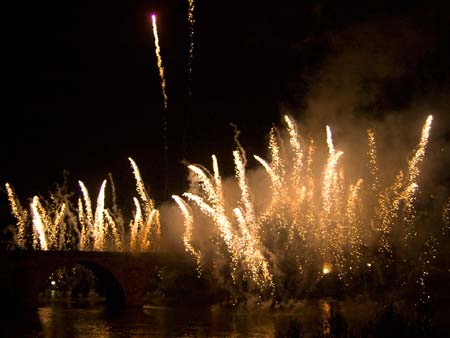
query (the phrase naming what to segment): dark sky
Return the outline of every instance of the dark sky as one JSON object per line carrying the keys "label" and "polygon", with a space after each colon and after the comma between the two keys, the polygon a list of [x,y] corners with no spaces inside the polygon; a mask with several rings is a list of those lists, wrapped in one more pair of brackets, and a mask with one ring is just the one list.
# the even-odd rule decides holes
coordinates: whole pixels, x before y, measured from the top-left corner
{"label": "dark sky", "polygon": [[[169,149],[169,193],[179,193],[186,188],[186,170],[181,160],[210,165],[210,155],[216,152],[226,173],[232,173],[233,123],[241,130],[240,141],[250,153],[263,154],[268,132],[273,123],[278,124],[282,113],[290,109],[299,120],[308,109],[309,97],[320,91],[312,82],[327,79],[325,73],[332,70],[343,50],[364,51],[356,59],[361,68],[349,66],[353,86],[376,89],[370,100],[358,100],[358,113],[380,118],[384,109],[404,110],[416,96],[449,93],[449,6],[444,2],[409,2],[402,6],[395,1],[272,1],[196,1],[195,46],[193,69],[192,97],[188,96],[187,67],[188,41],[187,0],[141,1],[60,1],[18,2],[4,9],[3,78],[0,151],[1,156],[0,183],[10,182],[22,199],[51,190],[55,182],[61,182],[63,170],[69,170],[71,181],[82,180],[95,192],[108,172],[112,172],[119,187],[129,199],[134,182],[127,157],[132,156],[141,168],[142,175],[157,201],[165,199],[164,184],[165,171],[162,140],[162,121],[164,112],[149,13],[157,12],[160,43],[169,100],[167,137]],[[375,71],[370,71],[371,50],[381,61]],[[387,76],[383,70],[402,69]],[[336,82],[339,89],[347,84]],[[379,55],[389,55],[389,61]],[[3,193],[2,204],[7,204]]]}

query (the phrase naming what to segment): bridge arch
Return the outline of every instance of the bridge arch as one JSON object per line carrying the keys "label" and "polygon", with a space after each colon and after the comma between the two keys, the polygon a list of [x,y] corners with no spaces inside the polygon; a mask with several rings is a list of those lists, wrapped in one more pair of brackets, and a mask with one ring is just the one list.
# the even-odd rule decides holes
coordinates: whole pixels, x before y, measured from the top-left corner
{"label": "bridge arch", "polygon": [[149,281],[156,276],[154,272],[164,267],[172,271],[178,271],[180,267],[186,266],[194,272],[193,262],[178,254],[158,253],[146,253],[100,252],[68,251],[11,251],[0,254],[0,287],[7,296],[3,298],[0,307],[14,309],[38,308],[39,304],[39,291],[43,289],[48,277],[59,267],[80,264],[88,268],[104,281],[106,286],[106,299],[107,305],[133,307],[139,307],[143,305],[145,292],[149,285]]}
{"label": "bridge arch", "polygon": [[46,266],[36,277],[38,277],[37,283],[39,287],[39,293],[46,289],[48,280],[50,276],[61,268],[66,267],[71,268],[80,265],[92,272],[93,274],[99,282],[105,298],[105,304],[109,307],[122,307],[125,303],[125,294],[124,289],[121,283],[117,278],[112,271],[97,262],[91,262],[87,260],[76,260],[76,259],[69,262],[55,262]]}

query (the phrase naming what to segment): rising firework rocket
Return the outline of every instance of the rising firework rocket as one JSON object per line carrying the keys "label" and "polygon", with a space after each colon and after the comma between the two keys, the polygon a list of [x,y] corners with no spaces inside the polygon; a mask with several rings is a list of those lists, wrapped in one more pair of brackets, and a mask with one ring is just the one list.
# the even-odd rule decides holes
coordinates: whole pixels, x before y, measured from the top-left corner
{"label": "rising firework rocket", "polygon": [[161,80],[162,93],[164,100],[164,108],[167,109],[167,104],[168,98],[166,94],[166,83],[164,73],[164,69],[162,65],[162,58],[161,60],[159,41],[156,22],[156,16],[153,12],[151,15],[152,24],[153,28],[153,32],[155,43],[155,51],[157,59],[157,63]]}
{"label": "rising firework rocket", "polygon": [[[189,32],[190,44],[188,60],[188,79],[190,83],[192,80],[192,69],[193,65],[194,49],[194,24],[195,22],[194,17],[194,13],[195,5],[194,0],[188,0],[189,6],[188,14],[189,28]],[[189,89],[189,95],[191,95],[191,89]]]}
{"label": "rising firework rocket", "polygon": [[167,118],[165,114],[167,110],[167,105],[168,99],[165,88],[166,88],[166,83],[164,75],[164,69],[162,65],[162,61],[160,53],[159,41],[156,22],[156,16],[153,12],[151,15],[155,45],[155,50],[161,83],[162,93],[164,100],[164,107],[165,111],[163,117],[162,126],[163,124],[163,136],[164,158],[164,167],[165,171],[164,184],[164,188],[166,196],[168,195],[168,166],[169,168],[168,159],[167,131]]}

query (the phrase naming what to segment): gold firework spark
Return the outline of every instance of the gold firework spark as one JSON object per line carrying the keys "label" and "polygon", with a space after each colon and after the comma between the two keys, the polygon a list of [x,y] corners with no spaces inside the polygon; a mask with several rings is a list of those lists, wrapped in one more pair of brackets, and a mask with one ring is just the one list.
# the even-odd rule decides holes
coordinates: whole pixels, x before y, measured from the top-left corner
{"label": "gold firework spark", "polygon": [[[130,223],[131,231],[131,239],[130,246],[133,251],[140,251],[148,249],[152,246],[155,248],[159,245],[159,213],[155,208],[154,201],[150,198],[143,181],[138,167],[133,159],[129,158],[133,171],[136,182],[136,190],[141,200],[140,202],[137,198],[134,198],[134,202],[136,209],[134,220]],[[142,212],[141,203],[142,201],[143,207],[143,214]],[[151,241],[149,237],[153,237]]]}
{"label": "gold firework spark", "polygon": [[[207,170],[197,165],[189,165],[188,167],[196,176],[205,197],[191,193],[186,193],[182,195],[197,205],[203,213],[211,218],[218,229],[221,237],[226,245],[231,261],[231,276],[236,284],[241,277],[254,284],[257,290],[261,293],[268,289],[273,290],[274,286],[268,262],[260,250],[261,245],[258,236],[258,223],[255,218],[253,205],[250,198],[250,194],[246,177],[244,159],[239,149],[233,152],[235,161],[235,168],[241,193],[240,207],[235,207],[232,212],[236,216],[234,220],[230,218],[224,207],[221,178],[220,177],[216,158],[213,155],[213,165],[214,175],[209,174]],[[182,204],[175,198],[185,218],[185,223],[188,227],[190,220]],[[191,251],[190,244],[186,249]],[[240,271],[244,272],[240,278]]]}
{"label": "gold firework spark", "polygon": [[[408,165],[408,176],[401,171],[395,177],[392,184],[383,188],[379,179],[376,157],[375,134],[368,130],[369,185],[364,185],[362,178],[346,178],[343,165],[338,166],[343,153],[335,148],[330,127],[326,127],[326,142],[328,154],[321,173],[315,174],[315,141],[311,138],[308,145],[299,137],[294,120],[287,116],[283,119],[287,126],[288,143],[284,144],[274,128],[270,131],[269,148],[272,160],[267,161],[257,155],[253,156],[267,172],[270,184],[268,189],[271,199],[264,208],[256,209],[253,193],[246,175],[246,162],[241,148],[233,152],[236,179],[240,194],[235,206],[225,203],[217,160],[213,155],[213,174],[209,173],[202,165],[188,165],[193,177],[193,190],[182,195],[198,207],[201,212],[213,221],[224,243],[230,259],[230,270],[232,279],[236,284],[243,280],[253,283],[262,295],[267,290],[275,290],[275,274],[278,270],[277,262],[284,259],[278,255],[282,252],[298,264],[297,269],[300,273],[316,262],[319,253],[325,265],[315,267],[323,273],[334,273],[348,284],[353,273],[372,266],[371,257],[366,257],[368,248],[376,241],[376,250],[391,260],[394,246],[398,245],[394,240],[392,229],[406,229],[409,223],[403,217],[409,205],[405,203],[418,187],[419,167],[428,140],[431,121],[430,116],[422,130],[422,137]],[[194,222],[192,213],[185,202],[178,197],[174,197],[184,216],[186,231],[184,240],[186,249],[198,257],[202,256],[203,243],[197,248],[192,248]],[[220,257],[226,257],[226,253],[221,252],[223,246],[217,241],[213,241]],[[444,224],[449,214],[447,205],[443,214]],[[411,207],[414,212],[414,205],[411,199]]]}
{"label": "gold firework spark", "polygon": [[85,250],[89,248],[91,241],[93,250],[98,251],[104,251],[105,249],[106,232],[105,223],[105,195],[106,179],[102,183],[97,199],[95,214],[93,213],[91,200],[90,199],[88,190],[82,181],[78,181],[84,198],[79,200],[78,205],[78,218],[82,226],[81,232],[80,247]]}
{"label": "gold firework spark", "polygon": [[38,249],[37,242],[41,250],[48,250],[47,240],[45,230],[45,220],[46,216],[45,214],[45,210],[42,206],[37,195],[33,199],[31,206],[33,225],[34,234],[36,239],[33,241],[35,249]]}
{"label": "gold firework spark", "polygon": [[23,209],[18,200],[11,185],[7,182],[5,185],[7,191],[8,199],[10,205],[11,211],[17,222],[17,226],[16,245],[20,248],[25,249],[25,242],[26,226],[28,218],[28,213]]}
{"label": "gold firework spark", "polygon": [[97,199],[97,203],[95,212],[94,227],[94,251],[104,251],[105,247],[105,234],[104,221],[105,199],[105,195],[106,179],[102,183]]}
{"label": "gold firework spark", "polygon": [[181,211],[184,218],[185,232],[184,230],[183,240],[186,250],[192,254],[196,258],[197,272],[199,277],[201,276],[202,272],[201,260],[201,256],[200,252],[193,247],[191,243],[192,238],[193,224],[193,217],[189,207],[187,203],[180,197],[176,195],[172,195],[172,197],[177,204]]}
{"label": "gold firework spark", "polygon": [[367,132],[368,136],[369,149],[368,153],[369,157],[369,169],[370,173],[372,176],[373,183],[372,184],[372,191],[377,192],[379,188],[379,184],[378,171],[376,155],[376,147],[375,134],[373,130],[368,128]]}
{"label": "gold firework spark", "polygon": [[418,188],[417,179],[420,173],[419,165],[423,160],[425,153],[426,147],[428,142],[433,116],[429,114],[422,129],[420,141],[411,159],[408,164],[408,171],[407,184],[404,193],[403,197],[406,205],[406,210],[405,221],[411,223],[413,218],[415,217],[413,207],[414,195]]}
{"label": "gold firework spark", "polygon": [[442,219],[443,224],[442,229],[442,234],[445,235],[450,232],[450,197],[448,197],[448,199],[446,203],[443,208]]}
{"label": "gold firework spark", "polygon": [[157,59],[157,63],[159,71],[161,82],[162,93],[164,101],[164,108],[167,109],[168,99],[166,92],[166,83],[164,73],[164,68],[162,64],[162,60],[160,50],[158,34],[156,20],[156,16],[155,14],[151,14],[152,25],[155,44],[155,51]]}
{"label": "gold firework spark", "polygon": [[[194,29],[195,21],[194,16],[195,4],[194,0],[188,0],[189,7],[188,11],[189,31],[190,46],[189,50],[188,63],[188,79],[190,83],[192,80],[193,65],[194,49]],[[189,95],[193,94],[192,93],[190,88],[189,91]]]}

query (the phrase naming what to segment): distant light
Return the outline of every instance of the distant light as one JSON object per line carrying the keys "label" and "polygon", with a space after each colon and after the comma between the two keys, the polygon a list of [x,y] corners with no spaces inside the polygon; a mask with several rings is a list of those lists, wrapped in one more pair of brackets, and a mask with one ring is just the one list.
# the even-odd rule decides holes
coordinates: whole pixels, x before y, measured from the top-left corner
{"label": "distant light", "polygon": [[323,267],[323,274],[329,274],[331,271],[331,266],[328,264],[324,264]]}
{"label": "distant light", "polygon": [[372,264],[371,263],[367,263],[367,266],[370,268]]}
{"label": "distant light", "polygon": [[53,286],[57,285],[56,284],[56,283],[53,279],[51,282],[52,287]]}

